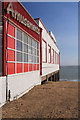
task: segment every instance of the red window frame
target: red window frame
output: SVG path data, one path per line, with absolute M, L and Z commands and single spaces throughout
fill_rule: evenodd
M 51 63 L 51 46 L 48 44 L 49 47 L 50 47 L 50 62 L 48 61 L 48 63 Z M 48 51 L 49 52 L 49 51 Z M 49 54 L 49 53 L 48 53 Z M 49 59 L 48 60 L 49 60 Z
M 55 52 L 55 65 L 56 63 L 56 50 Z
M 54 49 L 52 47 L 53 55 L 53 65 L 54 63 Z
M 46 55 L 45 58 L 46 56 L 46 61 L 42 61 L 43 63 L 47 63 L 47 42 L 43 39 L 41 39 L 45 42 L 46 46 L 45 51 L 46 51 Z

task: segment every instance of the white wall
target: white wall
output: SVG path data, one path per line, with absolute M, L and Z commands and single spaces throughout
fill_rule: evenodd
M 11 101 L 20 97 L 26 93 L 32 88 L 36 85 L 41 84 L 40 71 L 32 71 L 34 72 L 30 72 L 21 74 L 12 75 L 8 76 L 8 90 L 10 90 L 11 96 L 10 101 L 11 99 Z M 0 77 L 0 107 L 6 103 L 6 77 Z
M 41 84 L 40 73 L 40 71 L 33 71 L 31 72 L 20 74 L 8 76 L 8 90 L 10 90 L 11 96 L 11 100 L 13 100 L 20 97 L 27 92 L 33 87 L 36 85 Z
M 59 65 L 52 64 L 44 63 L 43 62 L 42 71 L 42 76 L 44 76 L 51 73 L 56 71 L 59 70 Z
M 4 103 L 5 105 L 6 99 L 6 77 L 0 77 L 0 108 Z

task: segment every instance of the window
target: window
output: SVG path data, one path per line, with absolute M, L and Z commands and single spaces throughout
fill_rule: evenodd
M 56 54 L 56 65 L 57 63 L 57 52 Z
M 35 55 L 36 55 L 36 49 L 32 48 L 32 54 Z
M 54 63 L 54 50 L 52 48 L 51 53 L 51 63 Z
M 21 52 L 17 52 L 16 57 L 17 55 L 17 62 L 22 62 L 22 53 Z
M 24 52 L 24 62 L 28 62 L 28 54 L 25 54 Z
M 55 52 L 55 65 L 56 63 L 56 50 Z
M 28 45 L 28 37 L 25 33 L 24 35 L 24 43 L 27 43 Z
M 28 53 L 28 45 L 24 44 L 24 52 Z
M 21 42 L 17 40 L 16 41 L 16 49 L 20 51 L 22 51 L 22 42 Z
M 42 40 L 42 60 L 43 62 L 47 62 L 47 45 L 46 41 Z
M 8 26 L 11 27 L 11 28 L 14 33 L 12 33 L 12 32 L 8 30 L 8 74 L 13 74 L 17 73 L 26 72 L 34 70 L 35 72 L 35 70 L 39 70 L 39 43 L 25 33 L 16 27 L 14 27 L 11 25 Z M 10 65 L 12 69 L 13 67 L 13 71 L 10 70 Z
M 18 28 L 17 31 L 17 39 L 22 40 L 22 33 Z
M 54 65 L 56 63 L 56 59 L 55 52 L 54 50 Z
M 33 63 L 36 63 L 36 58 L 37 57 L 33 56 Z
M 48 45 L 48 62 L 51 63 L 51 47 L 52 46 Z
M 32 41 L 31 37 L 28 36 L 28 44 L 32 46 Z
M 32 45 L 35 49 L 36 47 L 36 41 L 33 40 L 32 43 Z

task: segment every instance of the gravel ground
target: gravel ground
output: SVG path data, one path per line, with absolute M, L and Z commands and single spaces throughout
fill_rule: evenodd
M 60 81 L 62 82 L 58 81 L 60 82 L 46 82 L 45 84 L 36 86 L 23 96 L 17 100 L 11 102 L 6 104 L 2 107 L 2 114 L 3 118 L 78 118 L 78 82 L 74 82 Z

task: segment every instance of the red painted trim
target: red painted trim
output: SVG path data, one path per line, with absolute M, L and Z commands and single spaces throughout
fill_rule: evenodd
M 56 63 L 56 50 L 55 52 L 55 65 Z
M 57 65 L 58 63 L 58 52 L 57 54 Z
M 44 39 L 41 39 L 45 42 L 46 46 L 46 51 L 45 49 L 46 52 L 46 56 L 45 54 L 46 60 L 46 61 L 42 61 L 43 63 L 47 63 L 47 43 Z
M 54 63 L 54 49 L 52 47 L 53 53 L 53 65 Z
M 56 53 L 56 65 L 57 63 L 57 51 Z
M 42 75 L 42 27 L 40 30 L 41 35 L 40 33 L 40 75 Z
M 58 65 L 59 63 L 59 53 L 58 55 Z
M 48 60 L 48 63 L 52 63 L 51 62 L 51 47 L 48 43 L 48 45 L 50 48 L 50 62 Z M 49 53 L 48 52 L 48 54 L 49 54 Z
M 60 51 L 59 53 L 59 69 L 60 67 Z

